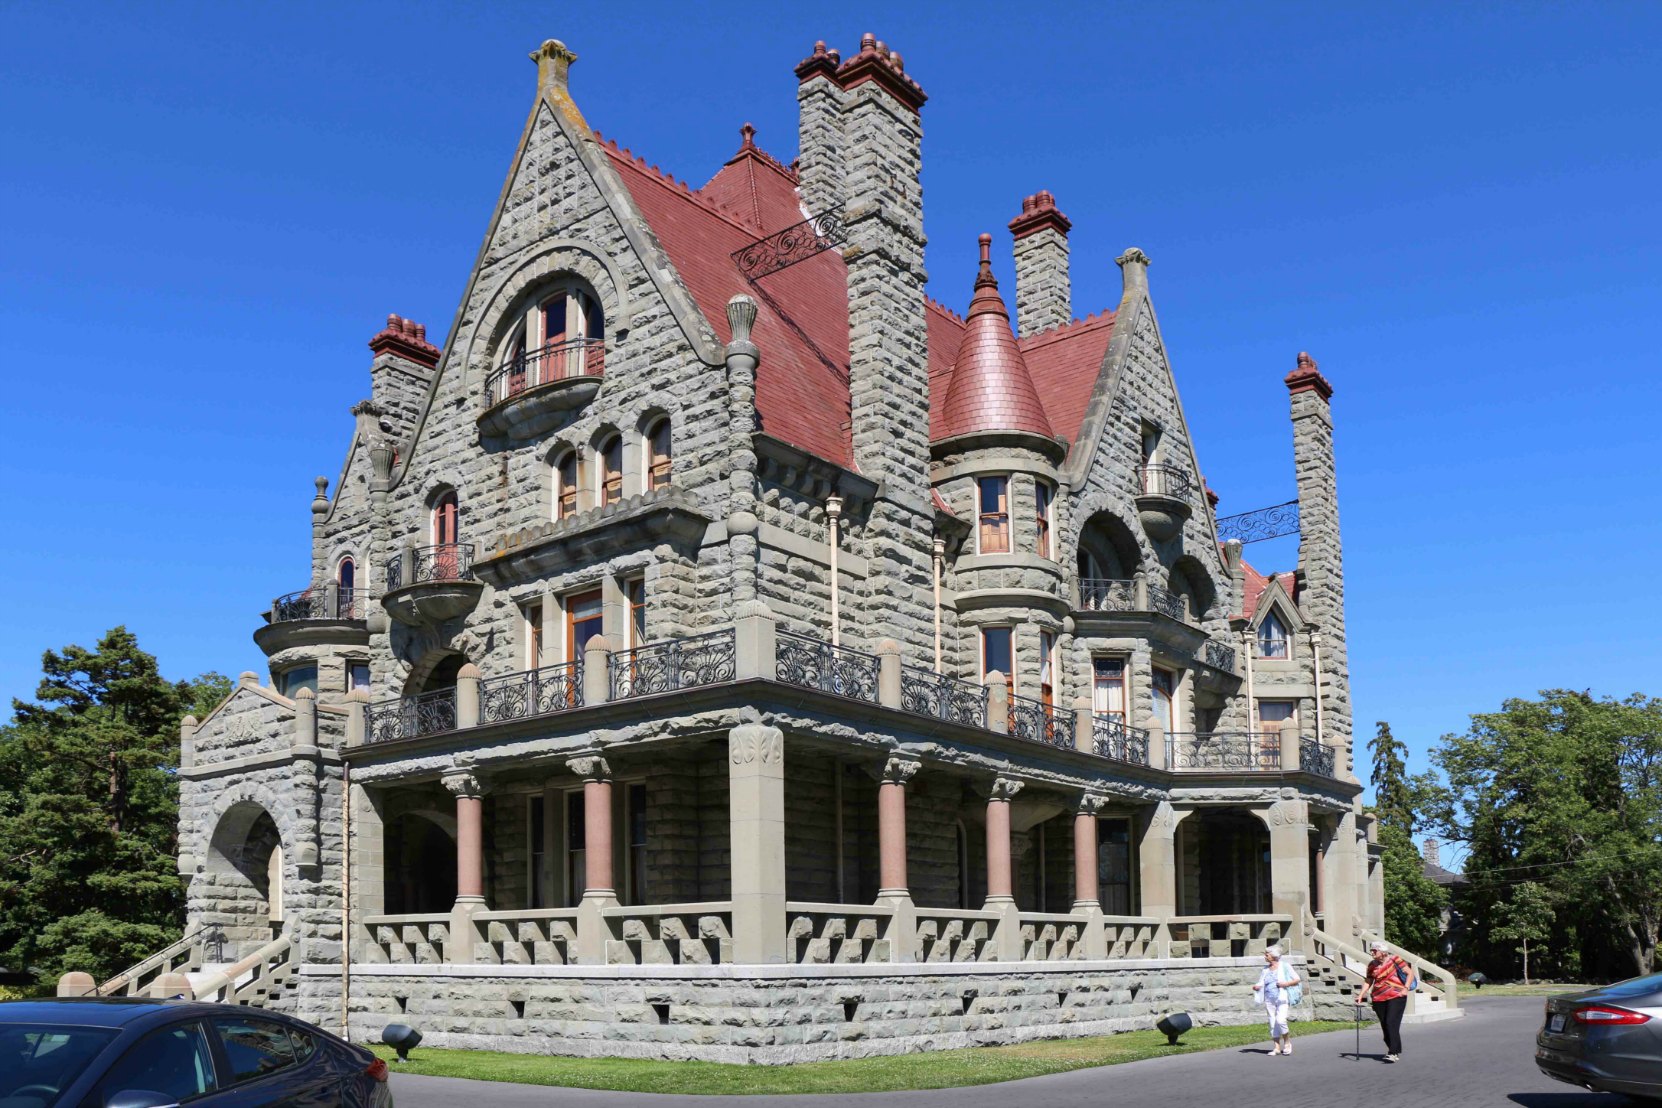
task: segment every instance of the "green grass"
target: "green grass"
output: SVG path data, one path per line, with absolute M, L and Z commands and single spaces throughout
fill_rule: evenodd
M 409 1063 L 393 1065 L 398 1072 L 508 1082 L 642 1093 L 713 1094 L 789 1094 L 883 1092 L 978 1085 L 1150 1058 L 1269 1042 L 1262 1022 L 1244 1026 L 1196 1028 L 1185 1034 L 1177 1047 L 1169 1046 L 1157 1031 L 1137 1031 L 1116 1035 L 779 1066 L 634 1060 L 614 1058 L 573 1058 L 494 1052 L 418 1048 Z M 1292 1024 L 1295 1036 L 1351 1028 L 1352 1023 L 1316 1021 Z M 377 1045 L 372 1048 L 383 1058 L 395 1058 L 392 1049 Z

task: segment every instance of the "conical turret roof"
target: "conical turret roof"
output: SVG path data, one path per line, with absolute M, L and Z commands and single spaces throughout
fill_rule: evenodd
M 980 266 L 944 402 L 941 437 L 952 437 L 980 432 L 1023 431 L 1049 438 L 1055 438 L 1010 325 L 1009 314 L 990 266 L 991 235 L 980 235 Z

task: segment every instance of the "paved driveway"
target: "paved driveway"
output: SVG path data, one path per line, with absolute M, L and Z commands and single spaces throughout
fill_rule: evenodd
M 1390 1067 L 1382 1063 L 1378 1032 L 1363 1026 L 1362 1059 L 1353 1057 L 1354 1035 L 1348 1031 L 1297 1039 L 1292 1058 L 1271 1058 L 1265 1045 L 1130 1063 L 993 1085 L 907 1093 L 794 1097 L 757 1096 L 703 1097 L 631 1094 L 396 1075 L 392 1083 L 398 1108 L 491 1108 L 528 1105 L 569 1105 L 581 1108 L 613 1108 L 644 1103 L 653 1108 L 708 1108 L 715 1103 L 734 1108 L 1012 1108 L 1100 1108 L 1105 1104 L 1183 1108 L 1464 1108 L 1493 1105 L 1523 1108 L 1626 1108 L 1622 1098 L 1583 1092 L 1541 1076 L 1533 1064 L 1533 1037 L 1543 1007 L 1540 998 L 1478 997 L 1468 1001 L 1465 1019 L 1404 1028 L 1405 1062 Z

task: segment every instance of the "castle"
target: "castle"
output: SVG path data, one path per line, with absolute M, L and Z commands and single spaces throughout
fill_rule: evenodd
M 1000 289 L 983 235 L 979 272 L 946 274 L 932 300 L 925 290 L 920 118 L 926 97 L 898 54 L 869 35 L 846 57 L 820 43 L 797 67 L 801 157 L 787 166 L 756 147 L 752 128 L 707 184 L 691 189 L 596 134 L 572 98 L 572 51 L 552 39 L 537 50 L 534 106 L 454 320 L 441 345 L 397 315 L 369 343 L 374 359 L 338 479 L 317 479 L 306 587 L 277 599 L 254 637 L 270 664 L 182 734 L 180 871 L 189 881 L 188 937 L 148 969 L 210 971 L 225 998 L 274 1004 L 363 1039 L 395 1020 L 416 1024 L 435 1045 L 769 1063 L 1138 1028 L 1172 1007 L 1212 1020 L 1257 1019 L 1238 998 L 1256 953 L 1278 941 L 1339 978 L 1364 937 L 1382 930 L 1381 873 L 1354 766 L 1329 382 L 1305 354 L 1287 375 L 1299 546 L 1294 570 L 1261 575 L 1220 532 L 1156 320 L 1142 251 L 1124 252 L 1119 306 L 1078 320 L 1071 304 L 1067 218 L 1046 191 L 1024 198 L 1011 221 L 1016 288 Z

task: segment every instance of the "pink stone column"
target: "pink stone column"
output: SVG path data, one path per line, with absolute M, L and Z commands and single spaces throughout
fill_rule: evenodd
M 1010 836 L 1011 832 L 1010 802 L 1022 786 L 1021 782 L 999 777 L 994 783 L 988 800 L 986 820 L 987 897 L 988 905 L 1013 901 L 1013 891 Z
M 612 784 L 609 779 L 591 779 L 584 782 L 585 818 L 585 864 L 586 884 L 585 895 L 600 894 L 610 897 L 614 895 L 613 862 Z
M 886 764 L 878 790 L 878 809 L 880 897 L 909 897 L 907 866 L 906 785 L 919 767 L 919 762 L 893 757 Z
M 483 866 L 483 798 L 477 791 L 465 792 L 457 791 L 456 796 L 457 855 L 457 899 L 484 899 Z
M 1075 909 L 1099 906 L 1098 861 L 1098 825 L 1095 810 L 1089 810 L 1082 806 L 1075 816 L 1074 833 Z

